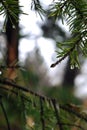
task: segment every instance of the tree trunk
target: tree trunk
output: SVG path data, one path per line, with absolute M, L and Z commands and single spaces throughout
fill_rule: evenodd
M 16 62 L 17 62 L 18 58 L 18 23 L 13 19 L 15 21 L 13 26 L 11 22 L 9 18 L 6 25 L 6 29 L 7 41 L 7 66 L 11 66 L 12 65 Z
M 7 52 L 6 63 L 8 68 L 7 71 L 6 77 L 12 79 L 14 79 L 16 75 L 15 74 L 15 67 L 17 63 L 18 59 L 18 39 L 19 33 L 18 35 L 19 31 L 18 24 L 18 20 L 16 20 L 13 16 L 9 17 L 9 15 L 7 21 L 6 25 L 6 29 L 7 43 Z M 16 14 L 17 16 L 19 15 L 17 14 Z M 12 68 L 10 67 L 13 66 Z
M 68 59 L 68 60 L 65 72 L 64 77 L 63 84 L 61 84 L 65 87 L 73 87 L 74 85 L 74 80 L 79 71 L 78 68 L 70 69 L 70 59 Z

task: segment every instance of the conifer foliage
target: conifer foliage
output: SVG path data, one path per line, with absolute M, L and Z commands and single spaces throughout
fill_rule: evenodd
M 56 20 L 59 17 L 57 16 L 61 16 L 62 23 L 65 18 L 67 24 L 69 27 L 72 37 L 72 38 L 67 41 L 63 42 L 64 43 L 59 43 L 57 44 L 61 51 L 59 52 L 58 53 L 58 58 L 60 58 L 57 62 L 51 65 L 51 67 L 54 67 L 56 65 L 68 56 L 70 57 L 71 62 L 71 66 L 72 68 L 76 66 L 77 67 L 79 67 L 80 66 L 79 61 L 79 53 L 81 53 L 84 55 L 82 56 L 87 56 L 87 26 L 87 1 L 85 0 L 78 1 L 76 0 L 60 0 L 57 2 L 53 1 L 55 2 L 51 5 L 51 11 L 50 15 L 51 17 L 55 17 Z
M 47 97 L 47 96 L 42 95 L 33 91 L 27 87 L 20 85 L 18 81 L 20 80 L 19 77 L 15 78 L 15 82 L 13 79 L 9 79 L 9 77 L 5 78 L 3 74 L 1 77 L 0 75 L 0 112 L 1 116 L 0 123 L 1 121 L 0 128 L 4 130 L 6 129 L 9 130 L 15 129 L 28 130 L 86 130 L 87 128 L 87 116 L 86 114 L 80 106 L 77 106 L 71 103 L 69 104 L 60 104 L 56 99 Z M 72 36 L 68 41 L 57 43 L 59 50 L 57 54 L 58 59 L 59 58 L 57 62 L 52 64 L 51 67 L 54 67 L 67 57 L 70 57 L 70 63 L 72 68 L 75 67 L 79 67 L 80 65 L 79 58 L 79 54 L 80 52 L 83 56 L 87 56 L 87 5 L 87 1 L 85 0 L 54 0 L 52 4 L 49 7 L 49 11 L 50 13 L 48 17 L 54 17 L 56 21 L 59 17 L 61 18 L 62 22 L 65 20 L 71 32 Z M 0 0 L 0 15 L 4 14 L 4 16 L 6 16 L 4 27 L 5 28 L 6 23 L 8 19 L 9 18 L 12 25 L 14 29 L 14 26 L 13 19 L 17 22 L 19 22 L 18 14 L 23 13 L 18 3 L 18 0 Z M 41 18 L 44 18 L 41 16 L 48 14 L 44 9 L 42 6 L 41 2 L 38 0 L 32 0 L 31 3 L 31 9 L 33 9 L 38 13 L 40 14 Z M 0 67 L 1 69 L 5 69 L 5 73 L 7 68 L 6 67 L 1 65 Z M 7 67 L 11 68 L 15 68 L 16 66 L 11 65 Z M 17 66 L 17 69 L 19 69 L 23 67 Z M 12 116 L 14 116 L 15 123 L 13 120 Z M 10 104 L 10 108 L 9 110 L 9 105 L 7 104 Z M 17 124 L 17 129 L 16 127 Z M 14 128 L 12 127 L 15 126 Z

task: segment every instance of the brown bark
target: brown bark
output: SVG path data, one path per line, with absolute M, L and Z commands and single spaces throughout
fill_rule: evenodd
M 9 15 L 7 21 L 6 25 L 6 29 L 7 43 L 7 52 L 6 63 L 8 67 L 6 74 L 6 78 L 14 79 L 16 77 L 15 68 L 13 68 L 16 66 L 18 59 L 18 36 L 19 36 L 18 32 L 19 34 L 18 21 L 12 16 L 9 17 Z M 13 66 L 15 66 L 12 68 L 8 68 L 12 66 Z M 16 14 L 17 16 L 19 15 L 17 14 Z
M 13 65 L 18 59 L 18 21 L 17 23 L 15 19 L 13 19 L 13 24 L 10 20 L 9 18 L 6 25 L 6 29 L 7 41 L 7 66 Z

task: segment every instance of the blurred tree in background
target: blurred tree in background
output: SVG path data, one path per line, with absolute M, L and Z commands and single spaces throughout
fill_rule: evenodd
M 3 130 L 32 130 L 72 130 L 81 130 L 79 129 L 85 130 L 87 127 L 86 123 L 87 121 L 86 111 L 86 107 L 77 105 L 74 104 L 80 102 L 75 99 L 70 91 L 68 91 L 65 87 L 64 91 L 60 91 L 63 89 L 55 88 L 48 88 L 52 86 L 51 85 L 49 77 L 47 74 L 47 69 L 43 59 L 40 54 L 38 46 L 36 46 L 33 53 L 29 54 L 23 67 L 18 61 L 18 54 L 19 38 L 21 37 L 19 33 L 19 14 L 27 15 L 22 11 L 18 0 L 0 0 L 0 14 L 5 16 L 5 20 L 4 25 L 5 32 L 6 40 L 6 49 L 3 45 L 3 53 L 4 57 L 1 61 L 0 67 L 1 71 L 0 80 L 0 129 Z M 33 9 L 39 14 L 42 19 L 44 14 L 46 18 L 47 16 L 47 21 L 41 27 L 43 31 L 43 36 L 51 38 L 55 40 L 57 44 L 56 43 L 57 49 L 57 56 L 58 60 L 50 66 L 54 67 L 64 60 L 67 56 L 69 59 L 69 66 L 67 70 L 71 67 L 71 69 L 75 69 L 79 68 L 80 66 L 79 54 L 86 57 L 87 45 L 86 47 L 87 39 L 87 4 L 86 0 L 81 0 L 80 2 L 76 0 L 70 1 L 72 0 L 63 0 L 55 1 L 50 5 L 49 10 L 44 10 L 43 6 L 39 0 L 31 0 L 31 9 Z M 64 31 L 57 22 L 60 20 L 63 22 L 66 21 L 70 29 L 71 33 L 71 37 L 67 37 Z M 72 79 L 70 83 L 67 83 L 71 80 L 66 77 L 71 77 L 72 73 L 65 73 L 65 76 L 63 86 L 73 85 L 73 80 L 77 72 L 74 70 L 74 76 L 70 79 Z M 1 39 L 2 44 L 4 39 Z
M 65 30 L 60 26 L 59 21 L 60 21 L 62 17 L 63 16 L 59 15 L 57 20 L 55 20 L 55 17 L 48 17 L 48 15 L 52 12 L 49 12 L 47 16 L 47 18 L 46 23 L 45 23 L 42 25 L 43 35 L 45 37 L 51 38 L 55 40 L 56 42 L 56 43 L 65 41 L 69 39 L 71 37 L 73 36 L 67 36 Z M 72 86 L 70 87 L 74 86 L 74 80 L 78 72 L 78 68 L 76 67 L 72 69 L 70 67 L 70 61 L 68 58 L 67 65 L 65 71 L 62 85 L 65 87 L 65 86 L 69 87 Z M 56 47 L 57 49 L 57 46 Z

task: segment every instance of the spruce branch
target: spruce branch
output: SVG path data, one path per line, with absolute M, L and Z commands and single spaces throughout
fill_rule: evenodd
M 17 85 L 10 81 L 8 81 L 4 79 L 5 80 L 0 79 L 0 85 L 1 83 L 0 88 L 1 89 L 3 89 L 7 91 L 10 91 L 15 94 L 18 95 L 18 91 L 20 90 L 24 93 L 22 93 L 18 96 L 21 96 L 21 100 L 22 98 L 23 100 L 22 99 L 23 103 L 22 105 L 26 104 L 23 102 L 27 101 L 31 103 L 32 103 L 32 102 L 29 97 L 26 96 L 28 95 L 24 94 L 27 92 L 31 94 L 31 95 L 39 98 L 40 100 L 40 113 L 42 125 L 42 130 L 45 130 L 45 125 L 44 114 L 44 110 L 43 101 L 45 104 L 45 101 L 48 101 L 49 105 L 51 102 L 51 105 L 54 107 L 52 107 L 55 113 L 54 117 L 55 116 L 56 117 L 57 125 L 59 126 L 60 130 L 63 130 L 63 126 L 74 126 L 83 130 L 85 130 L 80 126 L 78 125 L 65 122 L 62 122 L 61 119 L 62 116 L 60 112 L 59 114 L 59 111 L 60 109 L 64 111 L 70 113 L 68 114 L 72 114 L 77 117 L 86 122 L 87 122 L 87 117 L 77 111 L 76 111 L 71 107 L 67 104 L 62 105 L 60 104 L 59 103 L 57 107 L 57 103 L 56 99 L 49 98 L 46 96 L 41 95 L 34 92 L 30 90 L 28 90 L 30 89 L 19 85 Z M 10 87 L 5 87 L 7 85 Z M 14 89 L 9 88 L 11 87 Z
M 41 98 L 43 102 L 44 100 L 45 102 L 45 100 L 49 102 L 50 106 L 52 102 L 53 106 L 54 106 L 55 103 L 57 103 L 56 99 L 50 98 L 49 98 L 46 96 L 41 95 L 34 92 L 30 90 L 28 90 L 30 89 L 19 85 L 14 84 L 13 82 L 7 81 L 0 79 L 0 85 L 1 83 L 0 88 L 0 89 L 4 89 L 6 91 L 10 91 L 15 94 L 18 95 L 18 91 L 15 91 L 15 89 L 14 90 L 6 87 L 1 85 L 9 85 L 10 88 L 10 86 L 14 88 L 14 87 L 19 90 L 23 91 L 24 92 L 28 92 L 37 97 Z M 87 117 L 72 109 L 71 108 L 68 104 L 64 104 L 64 105 L 59 104 L 59 109 L 61 109 L 68 112 L 69 113 L 71 113 L 79 118 L 80 118 L 86 122 L 87 122 Z M 24 100 L 25 100 L 31 103 L 31 100 L 28 100 L 30 99 L 25 96 L 24 96 L 23 92 L 21 96 Z M 56 110 L 58 111 L 57 107 Z
M 24 6 L 19 5 L 19 4 L 18 0 L 11 0 L 13 1 L 9 0 L 1 0 L 0 3 L 1 1 L 1 6 L 0 11 L 2 15 L 3 13 L 5 17 L 4 26 L 6 26 L 6 22 L 8 18 L 12 24 L 12 27 L 15 28 L 17 28 L 15 26 L 15 22 L 18 23 L 19 21 L 19 16 L 17 15 L 21 14 L 28 15 L 22 11 L 21 8 L 22 7 Z
M 75 50 L 76 46 L 79 46 L 79 44 L 81 40 L 81 37 L 78 36 L 77 38 L 75 38 L 76 39 L 76 41 L 74 41 L 74 43 L 72 43 L 73 45 L 70 44 L 69 46 L 71 46 L 71 48 L 68 49 L 68 51 L 66 49 L 65 54 L 63 54 L 63 56 L 61 55 L 61 53 L 63 53 L 63 51 L 62 52 L 60 52 L 60 54 L 61 56 L 60 56 L 61 58 L 51 65 L 51 67 L 54 67 L 59 64 L 62 61 L 67 57 L 70 56 L 72 53 Z M 71 42 L 73 42 L 72 39 Z M 67 40 L 66 43 L 67 43 Z M 80 37 L 78 38 L 78 37 Z M 67 45 L 66 45 L 67 46 Z M 62 47 L 61 48 L 62 48 Z
M 86 54 L 87 50 L 86 47 L 87 49 L 87 2 L 83 0 L 80 1 L 80 2 L 76 0 L 61 0 L 57 2 L 53 1 L 55 2 L 52 4 L 51 12 L 49 16 L 52 17 L 54 17 L 56 19 L 59 17 L 57 16 L 61 16 L 62 22 L 65 18 L 67 25 L 69 25 L 69 28 L 71 32 L 73 37 L 72 36 L 71 43 L 71 47 L 68 49 L 64 48 L 65 46 L 62 42 L 61 45 L 62 52 L 61 52 L 58 54 L 59 60 L 52 64 L 51 67 L 55 67 L 58 64 L 68 56 L 72 56 L 70 57 L 71 63 L 71 65 L 75 66 L 74 67 L 79 65 L 78 59 L 77 57 L 76 59 L 76 63 L 72 54 L 74 54 L 74 49 L 76 53 L 77 52 L 78 52 L 78 50 L 76 46 L 77 46 L 77 41 L 79 41 L 78 47 L 80 52 L 84 55 L 82 56 L 87 56 Z M 79 40 L 73 42 L 73 39 L 76 38 L 77 36 Z M 78 53 L 75 55 L 78 57 L 79 53 Z M 68 46 L 68 44 L 66 41 L 66 46 Z M 75 62 L 72 62 L 73 61 Z
M 45 16 L 46 12 L 42 6 L 40 0 L 32 0 L 31 5 L 31 9 L 34 10 L 35 10 L 35 12 L 39 14 L 40 17 L 43 21 L 43 17 L 41 16 Z
M 57 65 L 62 61 L 68 56 L 70 55 L 73 50 L 74 50 L 75 46 L 73 46 L 66 54 L 57 61 L 51 65 L 51 67 L 55 67 Z

